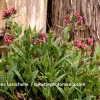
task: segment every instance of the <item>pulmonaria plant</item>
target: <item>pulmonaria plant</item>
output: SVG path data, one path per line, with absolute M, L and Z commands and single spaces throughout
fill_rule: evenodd
M 8 45 L 12 44 L 13 40 L 13 36 L 11 35 L 4 35 L 4 39 L 5 41 L 4 46 L 10 46 Z
M 16 11 L 14 7 L 11 8 L 7 10 L 4 10 L 4 11 L 1 18 L 2 20 L 5 19 L 12 17 L 10 16 L 16 14 L 17 11 Z
M 82 24 L 83 20 L 83 17 L 78 14 L 80 13 L 77 12 L 73 15 L 68 14 L 65 18 L 65 23 L 67 23 L 67 25 L 74 24 L 72 23 Z
M 16 11 L 14 7 L 11 8 L 7 10 L 4 10 L 4 11 L 1 17 L 2 21 L 4 19 L 8 19 L 6 21 L 8 26 L 10 26 L 9 24 L 10 24 L 14 25 L 13 24 L 12 20 L 10 20 L 10 17 L 15 14 L 16 14 L 17 11 Z M 4 42 L 5 40 L 4 46 L 10 46 L 8 45 L 12 44 L 14 37 L 10 31 L 10 34 L 8 30 L 6 31 L 9 33 L 5 33 L 4 38 Z M 10 28 L 10 30 L 12 30 L 11 27 Z
M 89 45 L 93 45 L 94 44 L 94 40 L 89 38 L 88 37 L 87 41 Z
M 75 14 L 70 14 L 72 15 L 68 14 L 65 18 L 64 21 L 67 25 L 64 29 L 63 31 L 64 35 L 63 33 L 64 37 L 65 38 L 68 40 L 70 37 L 70 31 L 74 28 L 78 28 L 83 22 L 83 17 L 78 14 L 80 13 L 76 12 Z
M 48 37 L 48 35 L 42 32 L 40 33 L 39 34 L 37 39 L 32 39 L 31 37 L 30 42 L 33 44 L 41 44 L 45 42 L 46 42 L 46 40 Z
M 74 44 L 75 47 L 78 48 L 85 50 L 86 50 L 88 46 L 93 46 L 94 42 L 94 40 L 90 38 L 86 38 L 86 39 L 78 41 L 75 41 Z
M 68 39 L 69 39 L 69 33 L 71 29 L 77 27 L 83 23 L 83 17 L 78 14 L 80 13 L 76 12 L 74 12 L 76 13 L 72 15 L 68 14 L 65 18 L 65 22 L 67 25 L 64 29 L 64 37 Z M 74 44 L 75 47 L 81 49 L 81 50 L 85 50 L 89 47 L 87 46 L 92 46 L 94 44 L 94 40 L 90 38 L 86 38 L 86 39 L 78 41 L 75 41 Z M 76 25 L 76 26 L 75 27 L 75 25 Z

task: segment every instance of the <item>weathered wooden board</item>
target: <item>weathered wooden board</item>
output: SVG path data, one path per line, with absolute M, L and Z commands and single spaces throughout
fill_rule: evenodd
M 64 17 L 65 17 L 67 13 L 73 13 L 77 11 L 78 12 L 84 17 L 84 23 L 81 29 L 79 30 L 81 31 L 74 30 L 72 34 L 72 36 L 73 34 L 72 39 L 77 39 L 81 37 L 81 38 L 85 38 L 91 36 L 93 36 L 96 40 L 100 41 L 100 0 L 52 0 L 52 28 L 58 36 L 62 36 L 62 30 L 55 25 L 57 24 L 61 26 L 66 26 L 64 22 Z
M 4 10 L 8 8 L 7 7 L 5 0 L 0 0 L 0 45 L 1 47 L 4 43 L 3 35 L 5 34 L 5 28 L 6 22 L 3 20 L 1 20 L 1 16 Z M 5 49 L 0 49 L 0 55 L 1 57 L 2 53 L 6 54 L 7 50 Z
M 1 17 L 4 10 L 7 9 L 6 3 L 5 0 L 0 0 L 0 25 L 0 29 L 5 29 L 5 21 L 3 20 L 1 20 Z
M 17 10 L 17 15 L 21 15 L 20 16 L 16 18 L 16 22 L 20 23 L 18 24 L 23 24 L 27 26 L 30 25 L 33 29 L 36 24 L 37 30 L 38 30 L 42 29 L 43 27 L 45 32 L 46 28 L 46 22 L 47 8 L 47 0 L 8 0 L 8 8 L 12 7 L 13 5 Z

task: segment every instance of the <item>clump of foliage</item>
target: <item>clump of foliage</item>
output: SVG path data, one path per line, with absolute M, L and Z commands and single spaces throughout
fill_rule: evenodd
M 10 34 L 8 30 L 4 37 L 6 43 L 4 47 L 8 48 L 8 55 L 6 56 L 2 55 L 0 66 L 0 94 L 6 98 L 8 100 L 10 96 L 11 100 L 20 100 L 18 99 L 27 100 L 37 100 L 41 99 L 46 100 L 96 100 L 100 95 L 100 67 L 99 63 L 100 55 L 99 57 L 100 49 L 99 47 L 96 43 L 96 48 L 94 56 L 92 57 L 85 55 L 84 54 L 90 45 L 93 45 L 93 41 L 92 39 L 88 39 L 84 41 L 66 42 L 57 37 L 55 40 L 55 36 L 52 32 L 47 33 L 43 33 L 42 30 L 41 30 L 37 32 L 36 27 L 32 30 L 29 26 L 24 32 L 24 36 L 21 37 L 20 35 L 22 32 L 22 26 L 20 26 L 15 22 L 13 22 L 8 16 L 6 19 L 11 31 L 10 30 Z M 64 28 L 64 35 L 67 40 L 68 38 L 68 34 L 71 28 L 73 28 L 72 25 L 75 21 L 79 23 L 79 19 L 77 12 L 75 15 L 70 17 L 66 16 L 69 18 L 65 21 L 71 24 Z M 86 48 L 81 45 L 87 45 Z M 93 60 L 90 62 L 91 58 Z M 78 19 L 74 19 L 74 18 L 74 17 Z M 81 20 L 80 22 L 82 22 L 82 18 Z

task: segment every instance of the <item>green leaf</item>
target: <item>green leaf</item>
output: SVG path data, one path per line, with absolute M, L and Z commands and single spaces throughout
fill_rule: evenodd
M 13 44 L 9 46 L 11 46 L 15 51 L 15 53 L 16 53 L 22 57 L 26 62 L 27 60 L 24 53 L 22 52 L 20 48 L 19 48 Z
M 12 30 L 17 33 L 18 37 L 22 32 L 22 24 L 21 26 L 17 26 L 17 27 Z
M 32 33 L 31 27 L 29 26 L 26 31 L 27 36 L 28 35 Z
M 37 76 L 38 72 L 38 71 L 39 70 L 36 70 L 32 72 L 32 84 Z
M 35 63 L 38 59 L 39 58 L 33 58 L 35 59 L 31 58 L 29 62 L 30 66 L 34 65 Z
M 53 69 L 59 65 L 63 62 L 66 61 L 67 58 L 71 55 L 72 55 L 71 51 L 70 53 L 63 57 L 57 62 L 55 64 L 53 67 Z
M 73 85 L 72 88 L 71 86 L 68 93 L 68 97 L 69 96 L 74 92 L 75 88 Z
M 96 43 L 95 52 L 96 55 L 99 55 L 100 53 L 100 47 L 98 43 Z
M 60 60 L 59 59 L 59 56 L 60 52 L 58 47 L 55 45 L 53 45 L 54 55 L 55 53 L 56 61 Z
M 66 74 L 64 74 L 60 76 L 53 82 L 57 82 L 55 83 L 60 82 L 64 77 L 65 79 Z
M 14 77 L 14 73 L 12 69 L 10 69 L 7 74 L 7 82 L 9 83 L 13 81 Z
M 32 31 L 30 25 L 24 32 L 25 39 L 28 39 L 29 42 L 30 39 L 30 34 L 32 34 Z
M 17 15 L 19 16 L 13 16 L 12 19 L 14 19 L 22 15 Z
M 40 31 L 39 29 L 39 33 L 43 31 L 44 28 L 43 27 Z
M 56 85 L 57 88 L 63 96 L 65 99 L 66 100 L 67 100 L 67 96 L 63 89 L 61 87 L 57 86 Z
M 60 43 L 61 41 L 61 37 L 57 38 L 54 42 L 54 44 Z
M 57 26 L 58 26 L 58 27 L 63 29 L 65 27 L 63 27 L 59 25 L 55 25 Z
M 70 27 L 65 27 L 63 31 L 64 38 L 68 40 L 70 37 L 69 33 L 70 31 Z
M 8 89 L 9 88 L 11 93 L 14 94 L 15 91 L 17 87 L 15 86 L 9 86 L 10 85 L 8 81 Z M 11 83 L 15 83 L 17 82 L 13 79 Z M 14 95 L 13 94 L 13 96 L 14 96 Z
M 46 98 L 46 100 L 50 100 L 52 96 L 51 95 L 50 87 L 45 87 L 47 88 L 43 88 L 43 93 Z
M 6 20 L 8 26 L 11 26 L 11 23 L 9 19 L 8 18 L 4 19 Z
M 21 81 L 24 82 L 24 81 L 19 71 L 14 69 L 12 69 Z
M 15 98 L 8 92 L 4 90 L 0 89 L 0 92 L 2 92 L 6 94 L 12 98 L 13 99 Z
M 56 78 L 58 76 L 61 70 L 58 70 L 55 74 Z
M 36 24 L 33 30 L 33 32 L 36 32 Z
M 71 60 L 70 62 L 68 59 L 67 59 L 65 59 L 66 62 L 72 66 Z

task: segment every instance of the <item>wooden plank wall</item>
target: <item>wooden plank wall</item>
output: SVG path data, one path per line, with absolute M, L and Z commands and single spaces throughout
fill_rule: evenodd
M 24 24 L 24 27 L 28 26 L 29 24 L 33 29 L 36 24 L 37 30 L 38 30 L 42 29 L 43 27 L 45 32 L 46 28 L 46 23 L 47 9 L 47 1 L 49 0 L 8 0 L 7 5 L 8 3 L 8 8 L 12 7 L 13 5 L 17 10 L 17 15 L 21 15 L 14 20 L 20 24 Z
M 62 36 L 62 30 L 55 25 L 57 24 L 62 26 L 66 26 L 66 24 L 64 22 L 64 17 L 65 17 L 67 13 L 69 13 L 73 12 L 73 13 L 77 11 L 84 17 L 84 23 L 82 27 L 79 31 L 75 30 L 73 31 L 72 35 L 72 39 L 79 38 L 77 37 L 85 38 L 91 36 L 92 36 L 97 40 L 99 40 L 100 38 L 100 0 L 52 0 L 52 28 L 58 36 Z M 8 4 L 7 2 L 8 8 L 12 7 L 14 5 L 18 12 L 17 15 L 21 15 L 15 19 L 20 24 L 30 25 L 32 28 L 36 25 L 38 30 L 44 27 L 44 30 L 46 30 L 46 25 L 47 7 L 47 0 L 34 0 L 34 3 L 33 0 L 7 0 L 8 2 Z
M 93 36 L 99 43 L 100 45 L 100 0 L 52 0 L 52 30 L 54 30 L 57 35 L 58 36 L 62 36 L 62 30 L 55 25 L 57 24 L 65 27 L 67 25 L 64 22 L 64 17 L 65 17 L 67 13 L 72 13 L 76 12 L 76 11 L 80 13 L 80 15 L 82 15 L 84 19 L 84 23 L 82 27 L 79 31 L 75 29 L 71 34 L 72 37 L 70 37 L 74 40 L 77 40 L 79 38 L 85 38 L 91 36 Z
M 0 0 L 0 45 L 1 47 L 4 43 L 3 35 L 5 34 L 5 30 L 6 22 L 3 20 L 1 20 L 1 16 L 4 10 L 8 8 L 7 7 L 5 0 Z M 6 54 L 7 50 L 5 49 L 0 49 L 0 56 L 1 58 L 2 53 Z
M 5 0 L 0 0 L 0 29 L 5 29 L 5 21 L 3 20 L 1 20 L 1 16 L 4 10 L 8 8 L 7 7 Z
M 67 26 L 66 25 L 64 22 L 64 17 L 65 17 L 67 13 L 69 13 L 73 12 L 73 13 L 77 11 L 84 17 L 84 22 L 83 26 L 79 31 L 75 30 L 74 29 L 72 38 L 74 39 L 79 37 L 83 38 L 88 37 L 92 35 L 96 40 L 99 40 L 100 38 L 100 0 L 52 0 L 52 28 L 59 37 L 60 35 L 61 37 L 62 33 L 61 29 L 56 26 L 56 24 L 63 26 Z M 21 15 L 15 19 L 20 24 L 30 25 L 32 28 L 36 25 L 38 30 L 44 27 L 44 30 L 46 30 L 46 25 L 47 7 L 47 0 L 34 0 L 34 3 L 33 0 L 5 0 L 8 1 L 7 5 L 9 9 L 12 5 L 13 7 L 14 5 L 18 12 L 17 15 Z M 0 7 L 4 7 L 4 5 L 5 3 L 2 3 L 2 1 L 4 2 L 4 0 L 2 0 L 1 1 L 1 5 L 3 4 L 3 6 L 1 6 Z M 1 29 L 2 25 L 4 24 L 1 24 L 0 27 Z M 1 20 L 0 23 L 2 23 Z M 2 11 L 1 9 L 0 11 Z
M 43 27 L 45 32 L 46 30 L 46 24 L 47 8 L 47 1 L 49 0 L 0 0 L 0 16 L 1 16 L 4 10 L 7 9 L 12 8 L 10 7 L 15 7 L 16 10 L 17 8 L 17 12 L 16 16 L 20 16 L 16 18 L 15 21 L 20 25 L 24 24 L 23 25 L 23 30 L 29 25 L 30 25 L 32 29 L 33 29 L 36 24 L 37 30 L 38 30 L 42 29 Z M 0 32 L 6 33 L 5 32 L 4 30 L 6 25 L 5 21 L 0 19 Z M 1 56 L 3 52 L 6 56 L 7 52 L 7 49 L 0 49 L 0 56 Z M 0 36 L 0 45 L 1 47 L 4 43 L 4 41 L 3 37 Z M 23 36 L 23 31 L 22 34 Z

